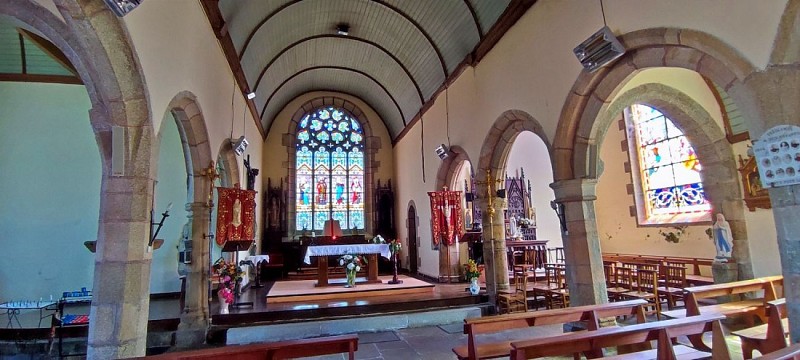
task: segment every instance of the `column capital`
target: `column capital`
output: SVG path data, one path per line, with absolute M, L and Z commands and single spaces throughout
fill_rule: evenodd
M 596 193 L 597 179 L 570 179 L 568 180 L 562 180 L 554 182 L 549 186 L 554 190 L 555 198 L 555 202 L 565 203 L 572 202 L 593 201 L 597 199 Z

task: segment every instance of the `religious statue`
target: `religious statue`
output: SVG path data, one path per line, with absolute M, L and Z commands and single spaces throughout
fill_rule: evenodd
M 517 239 L 515 238 L 521 237 L 517 224 L 517 219 L 513 216 L 511 216 L 509 220 L 509 234 L 512 239 Z
M 713 236 L 717 254 L 715 261 L 720 262 L 727 262 L 731 256 L 733 244 L 732 243 L 733 240 L 730 225 L 725 219 L 723 214 L 719 213 L 716 216 L 716 221 L 713 225 Z

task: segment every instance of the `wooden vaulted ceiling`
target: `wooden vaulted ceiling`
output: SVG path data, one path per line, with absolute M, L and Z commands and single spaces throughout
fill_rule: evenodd
M 260 1 L 222 0 L 201 0 L 212 27 L 224 50 L 243 93 L 254 92 L 256 96 L 249 104 L 250 110 L 260 121 L 262 135 L 268 132 L 275 116 L 294 98 L 312 90 L 335 91 L 358 97 L 366 102 L 380 114 L 393 140 L 398 139 L 435 97 L 466 66 L 476 64 L 536 0 L 268 0 Z M 348 24 L 349 35 L 339 35 L 336 29 L 338 24 Z
M 64 54 L 54 45 L 46 39 L 35 33 L 21 28 L 19 23 L 10 18 L 0 16 L 0 81 L 61 83 L 74 84 L 82 84 L 75 69 Z

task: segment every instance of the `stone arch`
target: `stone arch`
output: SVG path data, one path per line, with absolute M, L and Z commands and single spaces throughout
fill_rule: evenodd
M 365 143 L 364 195 L 365 205 L 364 211 L 365 233 L 372 233 L 373 222 L 373 201 L 374 191 L 373 187 L 374 175 L 380 164 L 375 158 L 378 151 L 381 147 L 380 137 L 374 135 L 371 122 L 377 119 L 369 119 L 359 106 L 343 98 L 336 96 L 320 96 L 307 101 L 298 108 L 292 116 L 288 125 L 287 133 L 283 134 L 283 144 L 287 149 L 287 178 L 288 198 L 296 200 L 296 159 L 295 142 L 298 125 L 303 116 L 325 106 L 333 106 L 341 108 L 350 116 L 358 119 L 362 126 Z M 288 235 L 291 239 L 295 233 L 296 208 L 294 200 L 287 203 L 287 216 Z
M 775 65 L 785 65 L 797 64 L 800 60 L 800 34 L 797 30 L 800 26 L 800 0 L 790 0 L 787 3 L 781 19 L 770 59 L 770 64 Z
M 603 113 L 624 83 L 639 70 L 654 67 L 679 67 L 695 71 L 708 78 L 726 90 L 748 116 L 748 127 L 752 129 L 763 122 L 752 93 L 744 84 L 745 79 L 756 71 L 754 66 L 738 54 L 736 50 L 717 38 L 705 33 L 689 29 L 655 28 L 631 32 L 619 38 L 628 51 L 616 63 L 591 73 L 582 70 L 573 86 L 563 106 L 556 132 L 553 154 L 555 161 L 555 181 L 594 177 L 596 168 L 589 166 L 596 150 L 596 138 L 592 137 L 598 115 Z
M 190 237 L 192 241 L 192 257 L 186 278 L 185 291 L 185 305 L 181 313 L 181 319 L 176 337 L 176 345 L 181 348 L 204 343 L 209 317 L 208 294 L 207 289 L 210 255 L 209 243 L 204 234 L 211 233 L 209 226 L 209 213 L 207 203 L 211 183 L 209 178 L 203 174 L 213 161 L 205 120 L 201 109 L 194 94 L 188 91 L 183 91 L 175 96 L 168 105 L 167 110 L 174 116 L 183 146 L 188 180 L 187 184 L 190 191 L 186 206 L 187 214 L 191 228 Z M 161 134 L 159 130 L 159 142 Z
M 515 138 L 523 131 L 530 131 L 539 136 L 548 148 L 552 165 L 552 152 L 550 143 L 540 123 L 526 112 L 518 110 L 508 110 L 501 114 L 494 123 L 486 136 L 482 146 L 475 177 L 476 181 L 477 198 L 474 204 L 481 209 L 484 239 L 493 239 L 493 241 L 484 241 L 484 258 L 486 262 L 487 280 L 487 288 L 491 296 L 496 296 L 497 291 L 503 291 L 508 289 L 508 277 L 505 270 L 506 266 L 504 226 L 504 218 L 501 210 L 504 199 L 493 198 L 491 205 L 487 199 L 486 174 L 490 175 L 492 179 L 504 179 L 505 166 Z M 490 210 L 490 204 L 495 210 L 493 214 Z M 496 185 L 492 185 L 492 190 L 496 189 Z
M 701 177 L 707 197 L 712 206 L 712 212 L 723 212 L 731 225 L 734 241 L 734 255 L 739 265 L 740 277 L 752 278 L 753 274 L 746 228 L 744 217 L 743 197 L 733 150 L 723 131 L 706 110 L 692 98 L 676 89 L 662 84 L 651 83 L 638 86 L 617 97 L 599 117 L 594 126 L 593 135 L 598 141 L 598 148 L 612 122 L 618 119 L 624 108 L 636 103 L 641 103 L 655 108 L 672 120 L 676 127 L 682 130 L 692 144 L 703 167 Z
M 80 2 L 69 0 L 55 0 L 56 4 L 65 22 L 34 1 L 28 0 L 9 0 L 0 2 L 0 15 L 10 16 L 31 29 L 42 34 L 61 50 L 76 69 L 87 90 L 92 105 L 90 120 L 101 153 L 102 170 L 100 212 L 93 289 L 94 294 L 89 315 L 94 319 L 89 328 L 87 358 L 121 358 L 145 355 L 149 300 L 149 283 L 141 280 L 143 274 L 150 274 L 150 255 L 147 251 L 147 236 L 145 231 L 150 221 L 148 209 L 152 207 L 152 193 L 154 173 L 153 128 L 142 73 L 123 22 L 114 16 L 102 2 Z M 111 176 L 112 127 L 125 134 L 123 176 Z M 141 246 L 129 246 L 134 242 Z
M 445 186 L 449 186 L 454 190 L 458 190 L 453 183 L 455 177 L 459 172 L 465 161 L 470 161 L 469 155 L 467 153 L 461 146 L 455 145 L 449 148 L 451 154 L 442 161 L 437 172 L 436 185 L 435 189 L 437 190 L 441 189 Z
M 225 171 L 223 174 L 219 174 L 221 182 L 224 186 L 228 186 L 232 187 L 237 183 L 244 185 L 240 183 L 240 173 L 238 160 L 232 146 L 231 139 L 224 140 L 220 146 L 217 159 L 223 163 Z

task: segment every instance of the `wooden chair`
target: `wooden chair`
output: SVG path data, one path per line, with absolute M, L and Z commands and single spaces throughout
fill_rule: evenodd
M 502 293 L 498 294 L 498 306 L 501 314 L 519 312 L 527 312 L 528 310 L 526 292 L 527 294 L 527 274 L 523 271 L 518 272 L 514 271 L 514 291 L 509 293 Z
M 625 298 L 623 294 L 632 290 L 634 285 L 633 274 L 633 270 L 625 267 L 615 267 L 613 270 L 613 286 L 607 286 L 607 292 L 610 298 L 614 301 L 618 301 Z
M 569 291 L 566 286 L 565 273 L 566 270 L 564 264 L 551 264 L 545 266 L 546 275 L 548 289 L 545 295 L 548 306 L 550 309 L 558 307 L 569 307 Z
M 661 296 L 666 298 L 667 303 L 669 310 L 673 310 L 676 306 L 677 301 L 683 301 L 684 297 L 684 290 L 687 286 L 686 281 L 686 270 L 685 266 L 662 266 L 661 269 L 664 279 L 663 286 L 658 286 L 658 291 Z
M 638 269 L 636 276 L 637 280 L 636 284 L 633 288 L 633 290 L 622 294 L 621 297 L 643 299 L 654 304 L 656 317 L 660 320 L 661 306 L 661 300 L 659 296 L 657 283 L 658 279 L 658 272 L 653 270 L 645 269 Z

